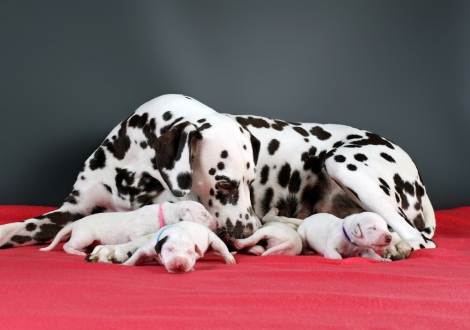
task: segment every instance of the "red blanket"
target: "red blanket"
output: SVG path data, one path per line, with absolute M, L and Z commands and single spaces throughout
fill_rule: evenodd
M 220 256 L 209 255 L 198 261 L 194 272 L 180 275 L 170 274 L 161 266 L 152 265 L 129 267 L 119 265 L 86 263 L 82 257 L 66 254 L 60 247 L 50 252 L 40 252 L 37 246 L 0 250 L 0 269 L 1 289 L 0 328 L 5 329 L 95 329 L 234 328 L 238 329 L 279 328 L 378 329 L 461 329 L 470 327 L 470 206 L 446 211 L 437 211 L 437 228 L 435 240 L 439 248 L 415 251 L 408 260 L 386 263 L 360 258 L 352 258 L 341 261 L 328 260 L 320 256 L 280 256 L 262 257 L 235 255 L 237 265 L 226 266 Z M 49 211 L 54 208 L 23 206 L 0 206 L 0 224 L 17 221 Z

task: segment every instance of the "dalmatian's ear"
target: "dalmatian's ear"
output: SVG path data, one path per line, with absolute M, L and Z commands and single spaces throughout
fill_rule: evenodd
M 165 237 L 158 241 L 155 246 L 155 250 L 157 254 L 160 254 L 162 249 L 163 243 L 164 245 L 168 238 L 168 236 L 165 236 Z
M 358 222 L 356 222 L 353 226 L 351 232 L 352 235 L 358 238 L 362 238 L 363 236 L 362 231 L 360 227 L 360 223 Z
M 261 145 L 259 140 L 245 127 L 244 127 L 250 134 L 250 140 L 252 147 L 253 154 L 254 164 L 257 165 L 258 159 L 259 154 Z
M 194 140 L 198 140 L 202 139 L 202 135 L 197 130 L 196 126 L 188 122 L 184 122 L 175 126 L 169 131 L 158 138 L 155 143 L 156 157 L 156 164 L 160 173 L 173 195 L 177 197 L 182 197 L 189 193 L 192 185 L 191 148 L 194 144 Z

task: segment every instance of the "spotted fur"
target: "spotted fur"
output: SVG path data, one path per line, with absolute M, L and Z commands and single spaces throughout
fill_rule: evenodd
M 219 221 L 218 235 L 227 238 L 241 238 L 249 235 L 260 226 L 259 219 L 275 205 L 280 215 L 302 219 L 316 212 L 326 212 L 342 217 L 367 210 L 380 214 L 402 239 L 410 243 L 413 249 L 435 246 L 431 239 L 435 230 L 435 218 L 425 187 L 413 162 L 403 150 L 388 140 L 374 133 L 342 125 L 297 123 L 255 116 L 222 115 L 189 97 L 177 95 L 165 95 L 146 103 L 113 129 L 103 142 L 85 163 L 71 192 L 57 211 L 18 223 L 0 226 L 0 246 L 4 248 L 45 242 L 53 238 L 65 224 L 95 212 L 128 211 L 148 204 L 185 199 L 199 200 Z

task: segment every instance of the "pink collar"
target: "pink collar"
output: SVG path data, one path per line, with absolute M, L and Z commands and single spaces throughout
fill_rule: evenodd
M 164 225 L 164 221 L 163 208 L 163 204 L 160 204 L 159 213 L 159 217 L 160 227 L 161 229 Z

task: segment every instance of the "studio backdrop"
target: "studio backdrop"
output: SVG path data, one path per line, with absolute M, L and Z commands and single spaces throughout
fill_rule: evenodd
M 371 131 L 390 139 L 409 153 L 417 165 L 436 210 L 470 204 L 470 1 L 127 1 L 34 1 L 2 0 L 0 6 L 0 204 L 19 204 L 59 206 L 69 193 L 83 163 L 101 143 L 113 127 L 126 118 L 140 105 L 161 94 L 176 93 L 188 95 L 223 113 L 260 115 L 289 121 L 345 124 Z

